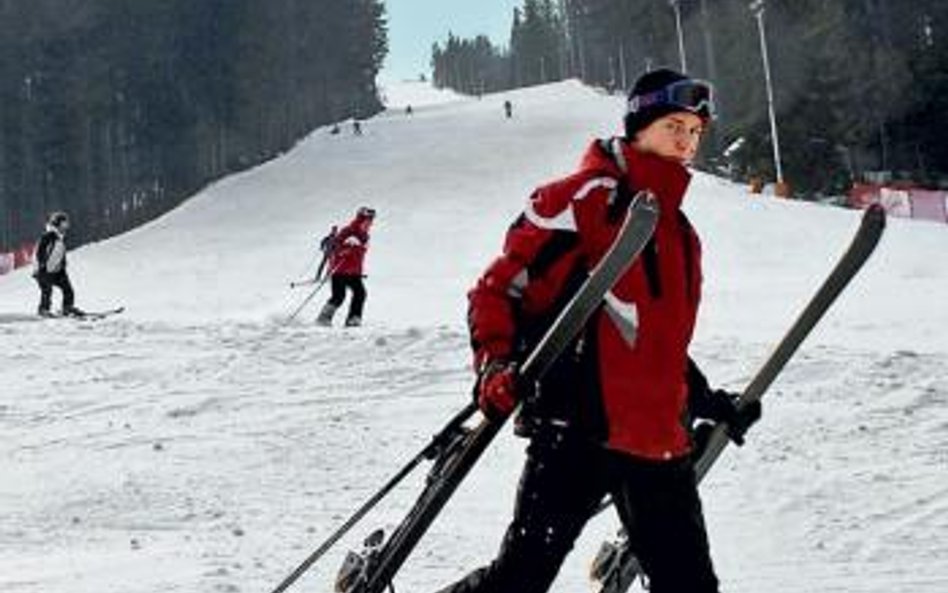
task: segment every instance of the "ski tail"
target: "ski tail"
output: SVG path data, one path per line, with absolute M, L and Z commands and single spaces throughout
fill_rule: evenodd
M 886 224 L 885 209 L 877 204 L 868 208 L 850 244 L 819 288 L 744 391 L 737 402 L 739 407 L 760 399 L 814 328 L 848 285 L 853 280 L 875 250 L 883 234 Z M 641 573 L 641 569 L 627 539 L 621 530 L 617 542 L 605 542 L 593 565 L 596 571 L 591 576 L 601 584 L 596 593 L 625 593 Z M 704 452 L 695 465 L 696 478 L 699 483 L 710 469 L 729 442 L 724 424 L 719 424 L 714 428 Z M 609 506 L 604 504 L 599 511 Z

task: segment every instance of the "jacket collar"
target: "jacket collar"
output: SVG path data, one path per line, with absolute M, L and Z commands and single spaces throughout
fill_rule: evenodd
M 692 176 L 685 166 L 680 163 L 637 150 L 620 137 L 606 140 L 597 140 L 588 148 L 582 163 L 582 170 L 596 170 L 625 180 L 631 191 L 648 190 L 655 194 L 660 206 L 660 217 L 672 216 L 680 208 Z

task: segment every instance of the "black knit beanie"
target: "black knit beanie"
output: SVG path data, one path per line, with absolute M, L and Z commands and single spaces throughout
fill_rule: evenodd
M 629 93 L 627 104 L 634 98 L 658 91 L 676 82 L 689 79 L 689 77 L 669 69 L 659 69 L 648 72 L 638 79 Z M 627 111 L 625 118 L 625 137 L 630 140 L 640 131 L 659 118 L 682 109 L 673 105 L 663 104 L 654 104 L 642 108 L 635 112 Z

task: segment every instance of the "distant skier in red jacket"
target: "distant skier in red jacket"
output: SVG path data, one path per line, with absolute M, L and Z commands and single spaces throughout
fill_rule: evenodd
M 444 590 L 451 593 L 543 593 L 549 588 L 584 525 L 607 494 L 611 496 L 653 593 L 717 593 L 718 583 L 712 564 L 693 468 L 694 444 L 691 429 L 696 418 L 729 423 L 731 439 L 741 443 L 744 431 L 761 415 L 759 406 L 738 411 L 731 393 L 712 389 L 688 353 L 698 309 L 702 278 L 699 237 L 680 208 L 690 181 L 689 165 L 712 116 L 711 85 L 668 70 L 657 70 L 640 77 L 628 97 L 624 137 L 592 142 L 577 173 L 540 187 L 507 233 L 503 254 L 489 266 L 469 295 L 469 322 L 479 378 L 475 396 L 487 416 L 504 417 L 522 403 L 516 431 L 530 439 L 512 520 L 495 561 Z M 661 210 L 656 232 L 642 255 L 612 288 L 583 331 L 535 389 L 521 390 L 516 383 L 516 367 L 613 242 L 632 196 L 640 190 L 654 193 Z
M 374 208 L 360 207 L 353 220 L 334 236 L 332 250 L 329 255 L 329 272 L 331 280 L 331 297 L 323 307 L 317 319 L 319 325 L 330 326 L 334 315 L 345 299 L 347 289 L 351 290 L 352 296 L 345 324 L 350 327 L 361 325 L 364 305 L 367 295 L 363 280 L 363 264 L 369 243 L 369 231 L 376 215 Z

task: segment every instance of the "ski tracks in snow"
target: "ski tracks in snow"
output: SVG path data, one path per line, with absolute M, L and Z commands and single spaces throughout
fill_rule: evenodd
M 934 568 L 948 558 L 948 369 L 945 354 L 898 351 L 885 354 L 819 347 L 801 351 L 764 398 L 764 420 L 750 432 L 746 448 L 731 452 L 704 487 L 715 555 L 730 590 L 793 591 L 796 587 L 795 571 L 811 572 L 803 582 L 820 581 L 822 591 L 874 591 L 912 590 L 937 591 L 948 589 L 948 575 Z M 786 565 L 760 566 L 764 559 L 786 557 Z M 742 366 L 719 355 L 716 364 Z M 872 584 L 854 588 L 854 583 Z
M 301 547 L 324 532 L 387 477 L 395 460 L 407 460 L 438 427 L 437 421 L 465 403 L 468 386 L 466 336 L 449 328 L 327 330 L 302 323 L 275 329 L 272 324 L 164 325 L 112 320 L 87 328 L 74 324 L 8 323 L 2 329 L 12 347 L 0 354 L 0 457 L 3 461 L 0 494 L 5 516 L 0 532 L 0 590 L 49 593 L 55 591 L 249 591 L 247 571 L 265 571 L 269 580 L 296 558 Z M 153 566 L 190 565 L 184 572 L 194 575 L 194 583 L 168 583 Z M 91 558 L 114 558 L 117 566 L 98 566 Z M 371 451 L 389 447 L 391 456 L 381 459 Z M 256 550 L 247 561 L 243 550 Z
M 0 355 L 0 460 L 0 498 L 5 516 L 0 528 L 0 590 L 22 593 L 262 591 L 271 588 L 409 460 L 470 396 L 469 352 L 463 327 L 323 329 L 302 322 L 276 328 L 275 322 L 198 325 L 144 324 L 115 319 L 86 328 L 75 324 L 7 323 L 0 330 L 12 346 Z M 881 593 L 908 588 L 932 593 L 948 589 L 948 574 L 935 568 L 948 554 L 948 354 L 903 351 L 883 353 L 814 346 L 802 350 L 766 395 L 764 420 L 748 435 L 748 445 L 725 455 L 702 486 L 715 559 L 726 591 L 797 591 L 799 571 L 808 571 L 825 591 Z M 474 471 L 399 575 L 403 587 L 433 590 L 491 557 L 509 516 L 524 443 L 505 434 Z M 301 590 L 327 590 L 346 546 L 355 545 L 373 526 L 397 523 L 421 487 L 425 470 L 417 471 L 303 579 Z M 738 390 L 766 356 L 766 346 L 719 338 L 697 344 L 696 354 L 714 383 Z M 602 536 L 617 524 L 611 513 L 604 513 L 580 540 L 553 590 L 562 593 L 586 589 L 584 571 Z

